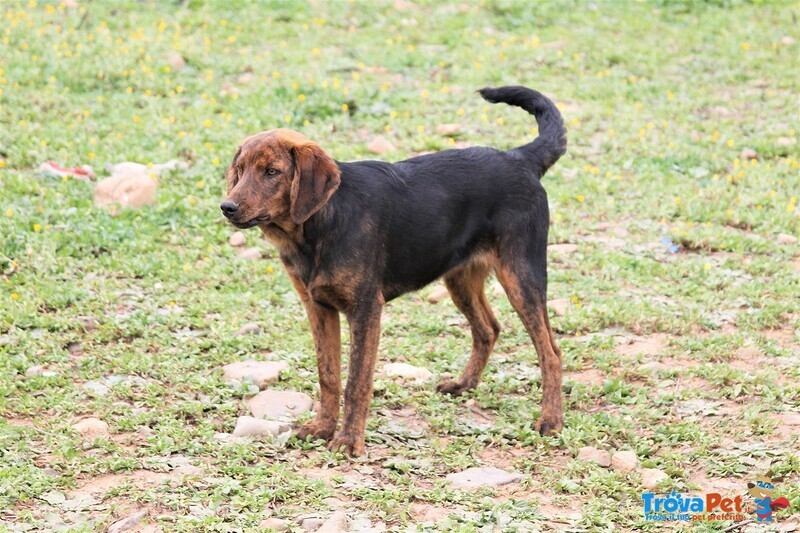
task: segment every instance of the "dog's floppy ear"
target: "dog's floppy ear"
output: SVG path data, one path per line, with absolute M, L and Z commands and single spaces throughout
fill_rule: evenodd
M 241 145 L 237 151 L 232 160 L 230 166 L 226 169 L 225 174 L 225 178 L 229 191 L 235 184 L 237 180 L 238 176 L 238 172 L 236 167 L 237 161 L 241 154 L 242 150 Z
M 291 150 L 294 159 L 295 173 L 291 188 L 290 197 L 291 202 L 290 211 L 293 222 L 300 224 L 306 221 L 324 205 L 340 185 L 340 171 L 334 160 L 318 145 L 312 142 L 294 145 Z

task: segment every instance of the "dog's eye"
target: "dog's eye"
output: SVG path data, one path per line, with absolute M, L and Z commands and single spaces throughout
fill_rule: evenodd
M 268 168 L 265 173 L 268 176 L 273 176 L 278 174 L 279 172 L 277 169 L 273 168 Z

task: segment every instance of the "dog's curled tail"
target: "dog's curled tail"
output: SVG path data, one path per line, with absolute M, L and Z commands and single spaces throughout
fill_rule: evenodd
M 548 98 L 539 92 L 522 86 L 508 86 L 495 88 L 484 88 L 479 91 L 482 97 L 491 104 L 500 102 L 519 107 L 535 116 L 538 125 L 539 135 L 533 142 L 515 149 L 527 155 L 536 166 L 540 177 L 566 153 L 567 139 L 566 132 L 561 114 L 554 103 Z

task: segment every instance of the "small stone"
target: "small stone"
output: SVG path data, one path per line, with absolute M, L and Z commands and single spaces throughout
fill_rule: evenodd
M 254 74 L 249 72 L 247 72 L 240 75 L 237 79 L 237 83 L 244 85 L 248 84 L 252 82 L 254 78 Z
M 153 429 L 147 426 L 141 426 L 136 430 L 136 434 L 141 438 L 145 439 L 153 435 L 154 433 Z
M 411 379 L 418 381 L 428 381 L 434 374 L 426 368 L 418 367 L 405 363 L 388 363 L 383 366 L 384 373 L 389 376 Z
M 258 437 L 266 435 L 271 436 L 275 436 L 289 430 L 290 426 L 287 424 L 271 420 L 264 420 L 247 416 L 241 416 L 238 420 L 235 428 L 232 434 L 235 437 Z
M 641 470 L 642 484 L 645 488 L 650 489 L 655 489 L 659 484 L 661 482 L 669 478 L 669 476 L 661 470 L 656 469 L 645 468 Z
M 436 130 L 437 134 L 447 136 L 452 136 L 456 135 L 460 132 L 461 128 L 461 124 L 452 123 L 454 124 L 441 124 L 436 126 Z
M 242 336 L 246 335 L 253 334 L 260 332 L 261 328 L 257 323 L 248 323 L 241 327 L 235 334 L 235 336 Z
M 101 397 L 105 396 L 110 392 L 110 388 L 103 384 L 99 382 L 95 381 L 91 381 L 84 383 L 83 388 L 85 391 L 96 397 Z
M 77 320 L 85 331 L 88 332 L 96 329 L 99 323 L 96 317 L 90 316 L 78 316 Z
M 394 145 L 390 142 L 384 137 L 379 135 L 374 138 L 367 146 L 368 151 L 375 154 L 382 155 L 388 152 L 396 151 Z
M 237 231 L 232 234 L 227 242 L 232 246 L 237 247 L 244 245 L 246 241 L 246 237 L 244 233 L 240 231 Z
M 172 471 L 172 474 L 177 476 L 194 477 L 201 477 L 205 474 L 202 468 L 192 465 L 184 465 L 176 468 Z
M 458 473 L 452 473 L 445 476 L 452 484 L 455 488 L 471 488 L 489 486 L 499 486 L 508 484 L 524 478 L 524 475 L 519 473 L 510 473 L 503 470 L 491 467 L 473 467 Z
M 91 439 L 109 436 L 109 425 L 105 422 L 97 418 L 91 417 L 80 421 L 72 426 L 73 429 L 85 438 L 91 438 Z
M 777 235 L 777 242 L 780 244 L 793 244 L 797 243 L 798 239 L 792 235 L 782 233 Z
M 776 139 L 776 143 L 780 146 L 791 146 L 795 144 L 797 140 L 793 137 L 779 137 Z
M 793 37 L 786 35 L 788 36 L 783 36 L 781 39 L 781 43 L 784 45 L 789 46 L 795 43 L 795 39 Z
M 737 349 L 735 353 L 737 357 L 742 359 L 749 360 L 754 360 L 760 357 L 761 353 L 759 349 L 753 346 L 746 346 Z
M 611 467 L 624 473 L 628 473 L 634 470 L 638 464 L 638 459 L 636 453 L 633 451 L 616 451 L 611 458 Z
M 313 405 L 313 400 L 307 395 L 303 393 L 291 391 L 263 391 L 250 398 L 247 402 L 253 416 L 259 418 L 276 419 L 285 416 L 295 417 L 303 413 L 310 411 Z
M 658 361 L 650 361 L 639 366 L 639 370 L 650 371 L 659 371 L 668 369 L 666 365 Z
M 322 518 L 310 517 L 308 518 L 301 518 L 299 521 L 300 527 L 307 531 L 317 531 L 325 522 Z
M 446 287 L 442 285 L 437 285 L 427 297 L 428 302 L 435 304 L 440 302 L 449 296 L 449 292 Z
M 570 299 L 566 298 L 557 299 L 548 301 L 547 304 L 554 312 L 558 316 L 565 316 L 567 311 L 570 306 Z
M 597 449 L 597 448 L 588 446 L 580 448 L 577 458 L 582 461 L 595 463 L 602 467 L 610 467 L 612 460 L 611 455 L 606 451 Z
M 578 251 L 579 245 L 573 244 L 563 243 L 565 244 L 557 244 L 549 245 L 547 248 L 548 253 L 553 251 L 562 255 L 567 255 Z
M 31 367 L 26 370 L 24 375 L 27 377 L 31 377 L 40 376 L 44 375 L 45 371 L 45 367 L 42 365 L 36 365 Z
M 243 249 L 238 252 L 239 257 L 248 260 L 257 260 L 262 258 L 262 252 L 257 248 L 254 247 L 252 248 Z
M 288 529 L 288 521 L 276 518 L 271 518 L 263 520 L 259 523 L 259 530 L 276 531 L 284 531 Z
M 142 519 L 148 515 L 149 511 L 148 509 L 144 509 L 121 520 L 111 525 L 107 531 L 107 533 L 120 533 L 134 528 Z
M 317 533 L 339 533 L 347 531 L 348 523 L 346 512 L 341 511 L 337 511 L 330 516 L 317 530 Z
M 186 62 L 182 55 L 175 51 L 170 53 L 167 59 L 168 62 L 171 67 L 176 70 L 183 70 L 186 66 Z
M 223 379 L 227 382 L 235 381 L 240 382 L 252 382 L 262 390 L 266 385 L 279 379 L 280 372 L 288 367 L 288 363 L 284 361 L 274 361 L 264 362 L 248 360 L 227 365 L 223 367 Z M 245 326 L 237 332 L 237 336 L 246 334 L 241 332 L 246 326 Z M 260 330 L 257 324 L 249 324 L 256 327 L 255 333 Z
M 758 159 L 758 153 L 754 150 L 750 148 L 743 148 L 740 153 L 739 158 L 743 160 L 749 160 Z

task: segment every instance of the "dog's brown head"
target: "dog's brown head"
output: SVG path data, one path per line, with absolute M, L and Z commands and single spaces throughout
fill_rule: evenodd
M 283 228 L 302 224 L 322 207 L 340 185 L 340 171 L 334 160 L 323 151 L 321 147 L 301 134 L 287 129 L 274 129 L 244 139 L 226 173 L 228 187 L 227 198 L 220 206 L 223 213 L 236 227 L 243 228 L 258 226 L 265 228 L 272 223 Z

